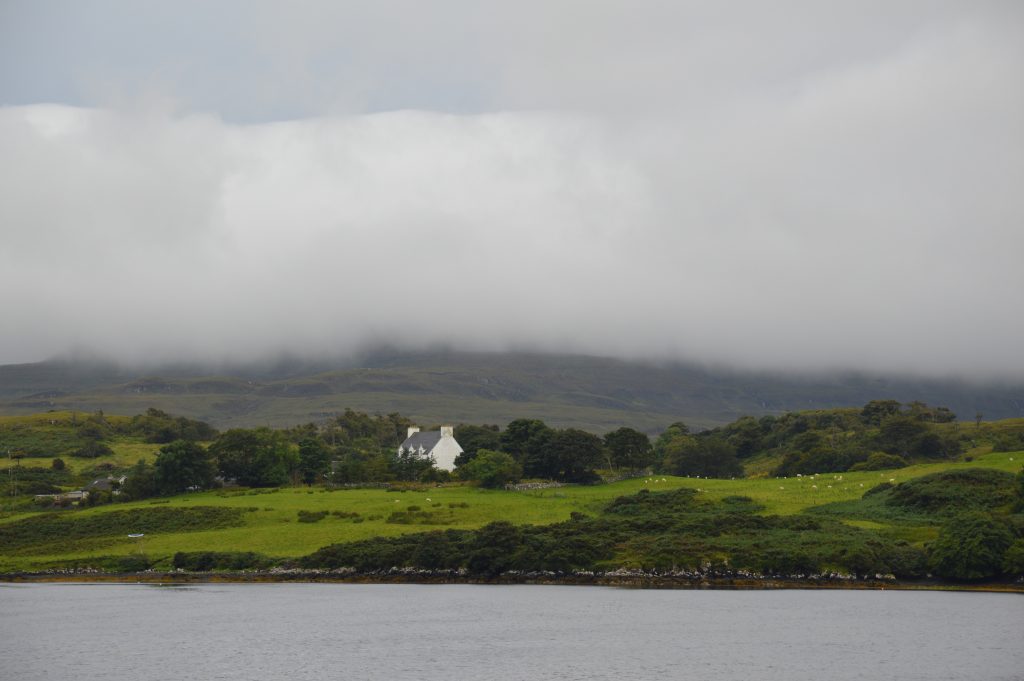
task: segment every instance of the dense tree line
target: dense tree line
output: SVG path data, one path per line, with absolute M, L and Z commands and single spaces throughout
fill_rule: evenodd
M 615 470 L 643 470 L 654 464 L 653 450 L 649 437 L 643 433 L 630 428 L 620 428 L 601 437 L 576 428 L 554 429 L 539 419 L 518 419 L 509 423 L 503 431 L 492 425 L 483 426 L 463 425 L 455 428 L 455 436 L 465 451 L 455 462 L 462 478 L 475 479 L 474 467 L 466 468 L 482 451 L 501 452 L 509 457 L 524 478 L 535 478 L 577 483 L 590 483 L 599 480 L 598 469 Z M 506 466 L 506 472 L 517 469 Z
M 615 474 L 639 472 L 732 479 L 744 475 L 744 461 L 757 456 L 778 462 L 773 474 L 784 475 L 897 468 L 913 460 L 949 459 L 961 453 L 964 434 L 946 424 L 956 417 L 948 409 L 917 402 L 902 404 L 894 400 L 874 400 L 859 409 L 838 409 L 742 418 L 717 428 L 694 433 L 684 422 L 671 423 L 652 443 L 647 434 L 624 426 L 600 436 L 579 429 L 551 427 L 540 419 L 516 419 L 502 428 L 497 425 L 458 425 L 454 433 L 464 450 L 457 460 L 454 476 L 435 468 L 429 459 L 397 451 L 412 422 L 399 414 L 371 415 L 349 409 L 328 421 L 275 430 L 267 428 L 233 429 L 220 433 L 202 422 L 151 409 L 130 419 L 107 419 L 101 411 L 75 420 L 74 427 L 82 445 L 72 454 L 93 457 L 112 454 L 106 441 L 117 433 L 164 444 L 153 465 L 141 463 L 131 470 L 123 491 L 128 498 L 177 493 L 226 483 L 261 488 L 292 484 L 349 484 L 412 481 L 435 482 L 453 478 L 496 488 L 525 478 L 588 484 L 600 480 L 599 471 Z M 54 490 L 49 473 L 46 479 L 33 480 L 32 490 Z M 1021 435 L 1011 432 L 996 444 L 1012 446 Z
M 718 477 L 738 475 L 743 461 L 755 456 L 780 456 L 781 462 L 774 471 L 777 476 L 903 467 L 911 460 L 953 458 L 962 452 L 961 437 L 950 429 L 938 425 L 952 422 L 956 416 L 945 407 L 933 407 L 921 402 L 902 404 L 894 400 L 874 400 L 860 409 L 842 409 L 787 413 L 779 416 L 743 417 L 727 425 L 698 433 L 690 433 L 683 424 L 672 424 L 656 442 L 655 448 L 660 469 L 669 473 Z
M 145 413 L 134 416 L 128 422 L 108 420 L 101 410 L 75 421 L 75 434 L 82 444 L 70 453 L 72 457 L 95 458 L 112 455 L 113 452 L 107 443 L 114 436 L 137 437 L 148 443 L 166 444 L 178 440 L 198 442 L 211 440 L 217 436 L 217 430 L 205 422 L 178 416 L 173 416 L 155 408 L 149 408 Z

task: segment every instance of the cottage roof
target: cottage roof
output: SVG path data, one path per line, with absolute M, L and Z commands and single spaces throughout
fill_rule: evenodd
M 421 445 L 426 452 L 431 451 L 441 439 L 442 435 L 440 431 L 429 431 L 425 432 L 417 432 L 408 437 L 402 444 L 401 447 L 406 450 L 413 449 L 418 449 Z

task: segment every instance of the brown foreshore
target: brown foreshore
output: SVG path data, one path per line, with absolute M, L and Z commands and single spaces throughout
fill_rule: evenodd
M 501 575 L 491 578 L 461 575 L 398 571 L 368 574 L 308 571 L 174 572 L 155 572 L 121 573 L 81 571 L 0 574 L 0 582 L 15 583 L 131 583 L 154 584 L 253 583 L 418 584 L 529 585 L 560 585 L 655 589 L 754 590 L 795 589 L 810 590 L 933 590 L 1008 593 L 1024 593 L 1024 582 L 957 583 L 934 580 L 904 581 L 888 579 L 779 578 L 689 577 L 650 574 L 642 575 L 600 574 L 565 575 Z

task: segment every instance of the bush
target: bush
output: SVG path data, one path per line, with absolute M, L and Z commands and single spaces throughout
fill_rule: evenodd
M 711 438 L 700 440 L 694 440 L 690 438 L 678 438 L 669 442 L 665 447 L 665 466 L 671 474 L 682 476 L 696 476 L 718 478 L 743 477 L 743 468 L 736 455 L 735 449 L 725 441 Z
M 871 471 L 892 469 L 896 469 L 905 467 L 909 464 L 903 457 L 883 452 L 876 452 L 869 455 L 867 460 L 853 465 L 849 470 L 852 471 Z
M 257 553 L 249 552 L 177 552 L 172 559 L 172 566 L 177 569 L 195 572 L 207 572 L 217 570 L 233 570 L 258 569 L 269 566 L 272 562 L 267 557 Z
M 429 467 L 418 477 L 418 482 L 429 483 L 441 483 L 448 482 L 452 479 L 451 472 L 434 467 Z
M 112 449 L 104 443 L 97 441 L 92 441 L 87 443 L 83 446 L 71 452 L 71 456 L 79 458 L 94 458 L 112 456 L 114 453 Z
M 1011 452 L 1024 449 L 1024 435 L 1019 434 L 1007 434 L 998 436 L 993 439 L 992 448 L 992 452 Z
M 1002 567 L 1004 573 L 1010 576 L 1024 576 L 1024 539 L 1018 539 L 1009 546 L 1005 554 Z
M 321 521 L 328 515 L 328 511 L 321 511 L 311 512 L 313 511 L 298 510 L 298 522 L 309 523 L 313 523 Z
M 78 541 L 107 537 L 122 537 L 130 533 L 142 533 L 149 534 L 199 531 L 240 526 L 243 522 L 244 509 L 204 506 L 173 508 L 165 507 L 112 511 L 98 514 L 72 515 L 60 513 L 48 513 L 0 524 L 0 544 L 6 553 L 31 548 L 59 547 L 57 552 L 71 552 Z
M 481 486 L 489 488 L 501 488 L 505 485 L 520 480 L 522 473 L 522 466 L 510 455 L 503 452 L 481 449 L 473 459 L 458 469 L 459 477 L 465 480 L 473 480 L 478 482 Z
M 893 489 L 896 486 L 892 483 L 888 482 L 883 482 L 867 490 L 862 496 L 865 498 L 885 492 Z
M 134 554 L 121 557 L 115 564 L 114 569 L 119 572 L 142 572 L 150 568 L 152 561 L 146 556 L 139 554 Z
M 949 470 L 920 477 L 895 486 L 886 504 L 931 513 L 950 513 L 978 509 L 993 509 L 1009 504 L 1015 499 L 1014 476 L 1008 473 L 991 469 L 970 468 L 957 470 Z
M 929 564 L 934 573 L 942 577 L 961 580 L 982 580 L 994 577 L 1003 571 L 1004 559 L 1014 539 L 1006 524 L 985 513 L 972 512 L 957 516 L 944 526 L 931 549 Z

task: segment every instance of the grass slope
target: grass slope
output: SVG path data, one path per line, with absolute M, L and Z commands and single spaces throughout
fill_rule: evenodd
M 128 504 L 117 504 L 74 512 L 72 518 L 93 522 L 93 518 L 120 511 L 212 507 L 245 511 L 238 526 L 190 531 L 158 531 L 146 534 L 143 549 L 148 555 L 167 560 L 177 551 L 252 551 L 274 557 L 297 557 L 334 543 L 437 529 L 475 529 L 498 519 L 518 524 L 546 524 L 567 520 L 573 512 L 596 515 L 614 498 L 648 488 L 655 491 L 688 488 L 696 490 L 700 498 L 717 502 L 736 495 L 748 496 L 768 514 L 791 515 L 836 503 L 859 500 L 866 491 L 883 482 L 901 482 L 940 471 L 979 467 L 1015 473 L 1021 469 L 1024 453 L 988 453 L 967 461 L 917 465 L 894 471 L 850 473 L 783 479 L 704 480 L 665 476 L 590 487 L 570 487 L 524 492 L 491 491 L 464 486 L 404 492 L 371 489 L 336 490 L 289 488 L 274 490 L 220 490 Z M 16 556 L 0 542 L 0 571 L 38 569 L 58 565 L 69 560 L 103 556 L 126 556 L 140 549 L 120 526 L 119 534 L 110 534 L 99 548 L 69 544 L 56 551 L 52 543 L 20 546 Z M 850 517 L 844 521 L 853 526 L 884 532 L 886 536 L 919 543 L 934 538 L 936 527 L 924 524 L 908 525 Z M 0 518 L 0 527 L 40 515 L 33 513 L 12 513 Z M 299 513 L 328 512 L 319 522 L 299 522 Z M 387 522 L 397 512 L 398 519 L 410 522 Z

